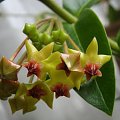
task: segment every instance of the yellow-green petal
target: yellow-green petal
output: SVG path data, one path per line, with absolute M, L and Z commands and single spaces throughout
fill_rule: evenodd
M 55 52 L 51 54 L 48 58 L 43 61 L 41 62 L 43 62 L 45 67 L 47 67 L 45 68 L 49 70 L 47 71 L 52 71 L 52 69 L 56 69 L 56 67 L 61 61 L 60 57 L 60 53 L 59 52 Z
M 54 43 L 53 42 L 49 44 L 44 47 L 39 51 L 39 55 L 41 58 L 41 60 L 43 60 L 49 57 L 53 51 Z
M 111 57 L 110 55 L 99 55 L 99 60 L 101 65 L 103 65 L 109 61 L 110 61 Z
M 10 106 L 13 114 L 14 113 L 17 111 L 21 110 L 23 107 L 24 103 L 24 99 L 22 97 L 18 97 L 16 98 L 10 98 L 9 101 Z
M 25 44 L 26 46 L 27 52 L 27 56 L 28 60 L 29 60 L 33 59 L 33 55 L 36 54 L 34 53 L 39 51 L 31 44 L 33 43 L 29 43 L 31 42 L 27 40 Z
M 20 65 L 18 65 L 8 60 L 4 57 L 2 57 L 1 62 L 1 67 L 3 68 L 0 68 L 1 70 L 2 75 L 5 77 L 5 76 L 9 79 L 14 80 L 12 79 L 17 80 L 16 76 L 17 78 L 17 73 L 20 67 Z M 10 77 L 7 77 L 8 76 Z
M 50 80 L 46 81 L 46 83 L 47 83 L 49 87 L 53 87 L 55 85 L 59 83 L 62 83 L 68 85 L 70 89 L 74 87 L 74 85 L 73 81 L 66 76 L 65 71 L 61 70 L 51 70 L 49 73 L 50 76 Z
M 86 53 L 89 57 L 91 57 L 98 54 L 98 44 L 96 38 L 94 37 L 90 44 L 89 44 L 87 48 Z
M 71 72 L 71 73 L 68 79 L 72 81 L 73 81 L 75 87 L 79 90 L 80 88 L 80 86 L 83 80 L 84 74 L 79 72 Z

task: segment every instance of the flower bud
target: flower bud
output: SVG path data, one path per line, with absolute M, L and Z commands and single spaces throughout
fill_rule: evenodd
M 26 23 L 24 29 L 23 28 L 23 33 L 25 33 L 32 41 L 33 42 L 38 42 L 40 37 L 39 32 L 38 32 L 36 27 L 35 24 L 30 24 Z
M 40 41 L 44 44 L 46 45 L 52 42 L 52 39 L 50 35 L 46 33 L 42 33 L 41 35 L 40 33 Z
M 55 43 L 56 42 L 60 42 L 62 45 L 64 42 L 65 41 L 68 39 L 68 36 L 64 31 L 59 29 L 60 30 L 54 31 L 52 33 L 52 37 Z

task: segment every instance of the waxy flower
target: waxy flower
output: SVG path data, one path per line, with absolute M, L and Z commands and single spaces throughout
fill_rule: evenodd
M 16 93 L 17 87 L 18 89 L 19 84 L 17 76 L 17 74 L 20 68 L 20 65 L 18 65 L 12 62 L 4 57 L 3 56 L 0 62 L 0 99 L 4 99 L 3 100 L 8 98 L 12 94 Z
M 58 64 L 56 68 L 58 69 L 56 70 L 65 70 L 66 75 L 69 76 L 71 71 L 83 72 L 82 71 L 82 69 L 80 63 L 80 54 L 79 53 L 67 54 L 62 54 L 61 52 L 61 59 L 62 63 Z
M 26 76 L 29 76 L 33 74 L 34 74 L 41 79 L 45 79 L 44 78 L 46 74 L 43 63 L 41 62 L 50 56 L 53 50 L 54 44 L 55 43 L 51 43 L 46 46 L 39 51 L 28 41 L 26 41 L 27 56 L 28 62 L 27 64 L 23 65 L 24 66 L 28 69 L 28 75 Z
M 36 108 L 35 104 L 40 100 L 42 99 L 50 108 L 52 108 L 53 102 L 53 94 L 52 92 L 46 83 L 42 81 L 39 80 L 34 83 L 32 84 L 21 84 L 14 98 L 10 99 L 9 98 L 9 102 L 11 106 L 11 108 L 13 113 L 21 109 L 23 109 L 23 113 L 31 112 L 32 111 L 36 109 Z
M 82 59 L 80 59 L 82 67 L 84 68 L 84 71 L 86 75 L 88 81 L 92 76 L 100 76 L 98 77 L 102 76 L 102 73 L 100 72 L 100 68 L 111 59 L 111 56 L 109 55 L 101 55 L 103 54 L 98 55 L 98 44 L 96 38 L 93 38 L 93 39 L 89 45 L 88 46 L 86 50 L 86 53 L 85 54 L 81 52 L 80 51 L 81 56 L 79 57 Z
M 57 98 L 61 96 L 70 97 L 70 92 L 69 94 L 70 88 L 71 90 L 74 86 L 74 82 L 73 84 L 72 80 L 69 80 L 64 71 L 56 70 L 51 70 L 51 72 L 49 72 L 50 78 L 51 79 L 46 81 L 46 82 L 53 92 L 55 92 L 56 99 Z
M 57 71 L 56 66 L 61 63 L 60 53 L 58 52 L 56 52 L 52 54 L 45 60 L 42 62 L 44 63 L 48 73 L 50 77 L 50 80 L 47 80 L 46 82 L 53 92 L 55 92 L 56 96 L 57 99 L 59 96 L 64 96 L 68 97 L 70 96 L 69 94 L 69 90 L 73 88 L 74 86 L 73 81 L 69 79 L 66 75 L 65 71 L 63 70 L 58 70 Z
M 82 70 L 79 61 L 80 63 L 80 55 L 78 54 L 72 54 L 68 55 L 66 54 L 62 54 L 58 52 L 56 52 L 54 53 L 47 58 L 47 59 L 43 61 L 45 64 L 46 69 L 49 69 L 47 70 L 50 77 L 50 80 L 46 81 L 46 82 L 50 87 L 53 92 L 55 92 L 56 96 L 57 99 L 59 96 L 63 96 L 70 97 L 69 92 L 69 90 L 73 88 L 73 87 L 77 87 L 78 90 L 80 87 L 81 81 L 82 83 L 83 72 Z
M 83 70 L 80 63 L 80 54 L 78 53 L 74 53 L 70 54 L 61 54 L 61 57 L 62 63 L 58 64 L 56 68 L 58 69 L 56 70 L 64 70 L 66 74 L 69 78 L 70 79 L 72 80 L 76 88 L 79 89 L 82 81 L 83 75 L 84 75 Z
M 100 70 L 101 67 L 111 59 L 111 55 L 101 55 L 103 54 L 98 55 L 98 44 L 96 38 L 94 37 L 90 44 L 88 46 L 86 50 L 86 53 L 80 52 L 79 51 L 80 57 L 80 62 L 82 69 L 83 67 L 84 72 L 86 75 L 87 80 L 90 80 L 92 76 L 93 77 L 97 76 L 101 77 L 102 75 L 101 71 Z M 68 49 L 69 53 L 70 54 L 74 53 L 78 53 L 78 51 L 70 49 Z

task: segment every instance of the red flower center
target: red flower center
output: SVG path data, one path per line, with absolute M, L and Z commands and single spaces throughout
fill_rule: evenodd
M 23 66 L 25 67 L 29 70 L 28 71 L 27 77 L 28 77 L 34 74 L 38 77 L 40 76 L 40 64 L 33 60 L 30 61 L 26 64 Z
M 87 64 L 84 69 L 85 75 L 86 73 L 87 80 L 90 80 L 92 76 L 100 76 L 98 77 L 102 76 L 102 74 L 100 70 L 98 69 L 100 69 L 100 65 L 98 64 Z
M 56 95 L 56 99 L 57 98 L 61 96 L 71 97 L 70 96 L 69 89 L 68 85 L 60 83 L 56 84 L 52 89 L 53 93 L 54 91 Z
M 40 96 L 45 96 L 46 95 L 46 91 L 41 88 L 39 88 L 41 87 L 37 85 L 35 86 L 30 90 L 29 89 L 27 95 L 30 96 L 34 97 L 32 98 L 37 98 L 38 100 L 42 97 Z

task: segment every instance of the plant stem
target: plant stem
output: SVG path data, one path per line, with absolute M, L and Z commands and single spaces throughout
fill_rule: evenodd
M 39 28 L 40 27 L 47 22 L 48 22 L 52 19 L 51 18 L 47 18 L 47 19 L 40 20 L 35 23 L 37 27 L 38 30 Z
M 51 19 L 50 25 L 49 26 L 47 30 L 46 29 L 46 33 L 51 34 L 51 32 L 54 26 L 55 21 L 53 20 L 55 19 Z
M 67 55 L 68 51 L 68 47 L 66 42 L 64 42 L 64 53 L 66 53 Z
M 43 3 L 51 9 L 65 20 L 69 23 L 75 23 L 77 20 L 78 19 L 71 14 L 61 7 L 53 0 L 38 0 L 41 1 Z
M 17 64 L 21 65 L 24 60 L 25 60 L 27 54 L 26 50 L 17 62 Z
M 108 39 L 108 40 L 112 49 L 118 53 L 120 54 L 120 49 L 117 43 L 118 42 L 116 42 L 113 40 L 109 38 Z
M 72 40 L 70 36 L 69 37 L 69 43 L 70 41 L 71 45 L 73 45 L 73 46 L 76 50 L 80 51 L 79 47 L 78 47 L 74 41 Z
M 27 41 L 28 39 L 27 37 L 16 50 L 12 56 L 11 56 L 10 60 L 13 61 L 16 57 L 20 51 L 23 47 L 25 43 L 26 39 Z
M 41 20 L 41 19 L 37 21 L 36 22 L 35 24 L 37 25 L 47 21 L 51 20 L 51 18 L 49 18 L 45 19 Z

